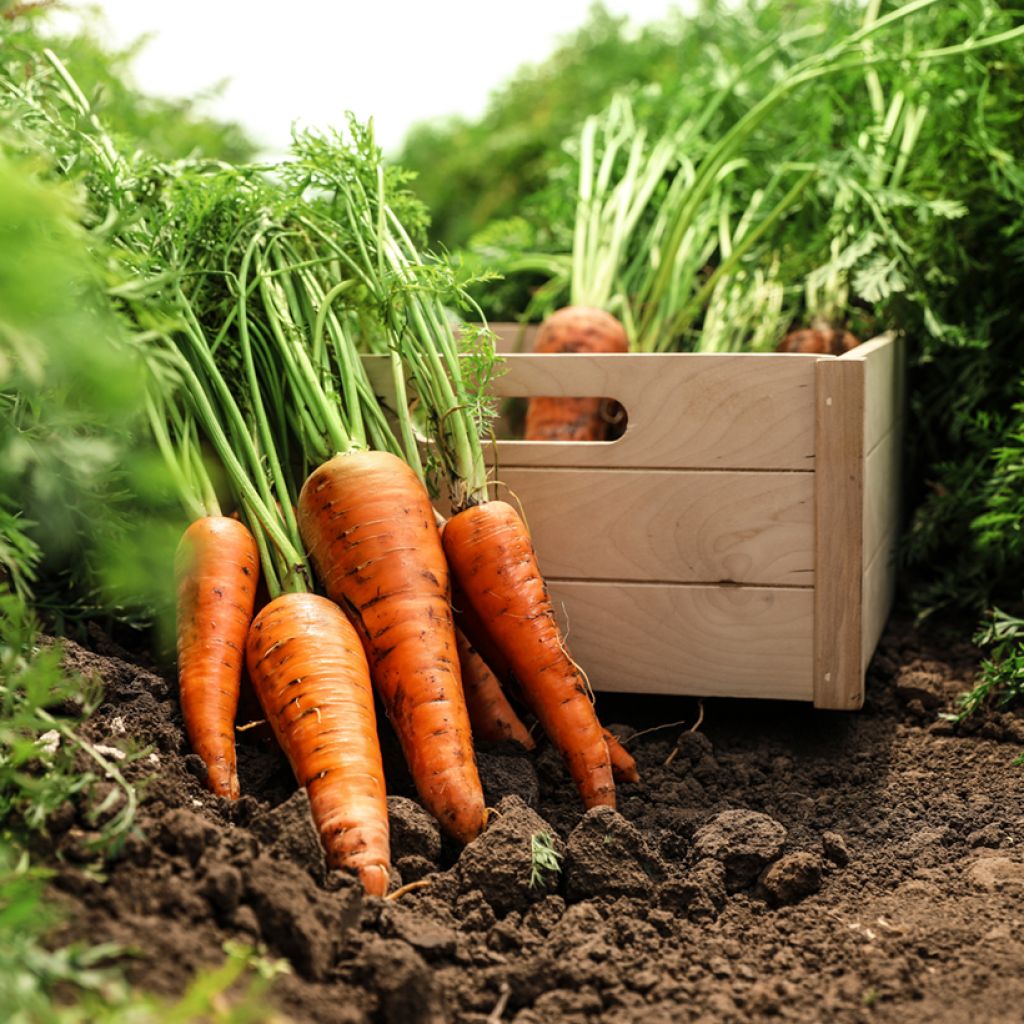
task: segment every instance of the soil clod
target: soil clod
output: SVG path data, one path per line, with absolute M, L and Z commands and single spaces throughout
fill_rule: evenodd
M 727 887 L 731 892 L 745 887 L 753 882 L 762 868 L 781 855 L 788 831 L 781 823 L 765 814 L 747 810 L 729 810 L 719 814 L 694 834 L 693 851 L 698 858 L 712 858 L 721 862 L 725 868 Z

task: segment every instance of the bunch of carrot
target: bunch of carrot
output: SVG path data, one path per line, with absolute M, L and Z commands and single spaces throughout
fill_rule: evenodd
M 230 799 L 239 796 L 233 730 L 244 666 L 270 725 L 309 799 L 331 866 L 357 871 L 367 891 L 382 896 L 390 880 L 386 792 L 375 718 L 375 694 L 395 729 L 422 801 L 455 840 L 469 843 L 485 827 L 486 815 L 472 739 L 511 740 L 531 749 L 535 742 L 502 690 L 511 684 L 564 757 L 586 806 L 615 803 L 613 773 L 635 779 L 635 765 L 598 723 L 586 678 L 565 648 L 524 522 L 510 505 L 489 499 L 481 441 L 488 412 L 482 393 L 494 357 L 486 347 L 459 351 L 444 302 L 462 297 L 444 263 L 422 257 L 401 212 L 415 221 L 416 209 L 383 162 L 368 130 L 352 122 L 350 139 L 304 135 L 274 181 L 210 169 L 175 184 L 196 239 L 180 238 L 175 258 L 189 269 L 189 286 L 174 285 L 175 328 L 156 332 L 157 346 L 180 383 L 170 402 L 154 387 L 152 425 L 193 520 L 181 542 L 178 559 L 178 654 L 182 710 L 190 742 L 207 766 L 210 789 Z M 386 412 L 366 374 L 363 353 L 384 350 L 395 401 Z M 200 440 L 213 447 L 238 517 L 223 516 L 205 467 Z M 490 652 L 491 664 L 454 624 L 452 580 L 461 588 L 455 607 L 474 616 L 476 644 Z M 430 492 L 446 483 L 452 514 L 441 530 Z M 270 601 L 256 607 L 259 570 Z M 211 245 L 229 209 L 232 230 Z

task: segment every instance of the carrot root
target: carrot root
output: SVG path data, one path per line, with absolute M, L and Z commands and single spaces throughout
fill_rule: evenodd
M 359 452 L 337 456 L 316 469 L 305 482 L 299 500 L 299 528 L 329 596 L 345 610 L 363 641 L 374 682 L 397 733 L 422 801 L 450 835 L 464 843 L 478 836 L 484 825 L 484 800 L 472 745 L 472 734 L 462 686 L 449 595 L 449 573 L 429 497 L 413 471 L 397 457 L 384 452 Z
M 561 752 L 586 806 L 615 805 L 615 792 L 608 750 L 591 701 L 585 678 L 566 651 L 525 525 L 513 507 L 502 501 L 491 501 L 462 510 L 447 522 L 443 535 L 445 554 L 462 591 L 482 619 L 492 639 L 500 646 L 543 728 Z
M 295 593 L 282 595 L 266 606 L 251 624 L 247 647 L 249 670 L 257 696 L 300 785 L 307 789 L 311 810 L 331 867 L 356 872 L 368 894 L 382 896 L 387 892 L 390 858 L 386 792 L 368 664 L 359 638 L 349 620 L 333 602 L 313 594 Z
M 516 742 L 528 751 L 534 749 L 535 743 L 526 727 L 510 704 L 495 674 L 460 629 L 456 628 L 456 639 L 467 706 L 474 737 L 487 742 Z
M 606 728 L 602 728 L 602 733 L 606 743 L 614 777 L 617 782 L 638 783 L 640 779 L 636 761 L 615 736 Z
M 255 539 L 245 525 L 230 517 L 210 516 L 194 521 L 183 534 L 174 559 L 177 584 L 177 646 L 180 701 L 184 723 L 191 747 L 207 766 L 209 787 L 215 794 L 235 800 L 239 795 L 234 729 L 244 660 L 245 639 L 252 617 L 259 571 L 259 556 Z
M 538 333 L 534 347 L 536 353 L 612 353 L 628 351 L 628 338 L 622 325 L 614 316 L 600 309 L 584 306 L 569 306 L 558 310 L 545 320 Z M 605 440 L 610 420 L 601 397 L 537 397 L 528 402 L 524 437 L 528 440 L 569 440 L 588 441 Z

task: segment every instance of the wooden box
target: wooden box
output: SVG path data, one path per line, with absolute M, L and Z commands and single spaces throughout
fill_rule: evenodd
M 628 425 L 620 440 L 592 443 L 501 440 L 492 448 L 499 498 L 521 502 L 571 650 L 597 690 L 806 700 L 821 708 L 856 709 L 863 703 L 864 675 L 892 603 L 898 514 L 902 358 L 899 339 L 883 335 L 841 357 L 765 354 L 509 355 L 494 390 L 500 396 L 602 396 L 616 399 L 627 409 Z M 500 349 L 531 348 L 530 328 L 495 324 Z

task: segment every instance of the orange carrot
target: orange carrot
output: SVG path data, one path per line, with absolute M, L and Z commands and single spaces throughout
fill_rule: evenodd
M 461 681 L 449 595 L 449 574 L 429 497 L 412 469 L 395 456 L 384 452 L 356 452 L 337 456 L 317 468 L 304 483 L 299 500 L 299 528 L 328 594 L 345 609 L 363 640 L 375 684 L 397 733 L 422 800 L 447 831 L 459 841 L 468 842 L 481 832 L 484 822 L 484 800 L 473 751 L 470 724 Z
M 838 357 L 861 343 L 851 332 L 826 325 L 794 330 L 788 333 L 777 348 L 778 352 L 834 355 Z
M 510 665 L 498 646 L 491 637 L 473 606 L 464 595 L 453 576 L 451 580 L 451 600 L 456 628 L 462 632 L 471 646 L 476 650 L 503 686 L 518 686 Z
M 287 593 L 268 604 L 253 621 L 247 644 L 249 673 L 264 712 L 301 785 L 307 789 L 312 813 L 331 867 L 355 871 L 369 895 L 384 896 L 389 882 L 389 835 L 385 781 L 377 734 L 373 695 L 366 657 L 358 634 L 337 605 L 323 597 L 306 593 Z
M 461 630 L 456 627 L 456 640 L 466 701 L 473 733 L 476 738 L 489 742 L 515 741 L 528 750 L 534 749 L 535 743 L 528 731 L 510 704 L 495 674 L 472 645 Z
M 628 351 L 628 339 L 622 324 L 612 315 L 599 309 L 585 306 L 570 306 L 558 310 L 545 320 L 538 333 L 534 347 L 536 353 L 613 353 Z M 599 397 L 565 398 L 540 397 L 529 400 L 527 410 L 525 436 L 526 440 L 604 440 L 607 434 L 608 417 L 603 414 L 603 399 Z
M 561 752 L 586 806 L 615 805 L 615 793 L 609 756 L 583 674 L 566 651 L 524 522 L 506 502 L 490 501 L 463 510 L 448 520 L 442 538 L 450 567 L 466 597 L 483 620 L 490 635 L 501 648 L 544 730 Z
M 245 637 L 252 618 L 259 568 L 257 543 L 245 525 L 229 517 L 208 516 L 194 521 L 185 532 L 174 557 L 177 583 L 177 646 L 180 701 L 186 732 L 193 750 L 207 766 L 209 787 L 215 794 L 234 799 L 239 796 L 234 735 L 234 728 L 244 656 Z
M 606 742 L 612 767 L 613 776 L 617 782 L 628 782 L 635 783 L 641 781 L 635 760 L 616 737 L 606 728 L 602 728 L 602 733 Z

